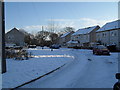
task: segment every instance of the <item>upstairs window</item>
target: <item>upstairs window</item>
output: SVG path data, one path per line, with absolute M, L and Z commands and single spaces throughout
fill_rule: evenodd
M 103 36 L 104 38 L 104 33 L 102 34 Z
M 114 32 L 114 36 L 117 36 L 116 32 L 115 34 Z
M 115 33 L 111 32 L 111 36 L 114 36 L 114 34 Z
M 100 35 L 97 35 L 98 38 Z

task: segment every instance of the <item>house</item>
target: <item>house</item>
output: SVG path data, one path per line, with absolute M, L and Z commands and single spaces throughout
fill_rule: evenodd
M 66 46 L 68 41 L 72 40 L 71 39 L 71 35 L 75 32 L 73 31 L 69 32 L 68 32 L 60 36 L 59 40 L 59 44 L 63 45 L 61 46 Z
M 20 46 L 24 46 L 25 44 L 24 40 L 25 36 L 25 34 L 16 28 L 11 29 L 13 30 L 8 31 L 5 35 L 5 40 L 6 44 L 15 44 Z
M 74 41 L 78 41 L 77 46 L 80 47 L 91 47 L 91 43 L 97 42 L 96 41 L 96 31 L 100 28 L 97 24 L 97 26 L 89 27 L 77 30 L 76 32 L 72 34 L 71 40 Z
M 102 44 L 106 46 L 111 45 L 116 45 L 116 48 L 120 50 L 120 27 L 119 23 L 120 25 L 120 20 L 116 20 L 116 21 L 106 23 L 105 25 L 98 30 L 96 32 L 96 38 L 97 36 L 96 40 Z

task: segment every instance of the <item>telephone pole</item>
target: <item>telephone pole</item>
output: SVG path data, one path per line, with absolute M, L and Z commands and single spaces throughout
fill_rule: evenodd
M 1 37 L 2 35 L 0 43 L 1 45 L 0 44 L 1 54 L 1 67 L 2 65 L 1 69 L 2 67 L 2 73 L 5 73 L 6 71 L 6 64 L 5 51 L 5 17 L 4 12 L 5 14 L 4 9 L 4 0 L 0 0 L 0 32 L 1 36 L 0 34 Z

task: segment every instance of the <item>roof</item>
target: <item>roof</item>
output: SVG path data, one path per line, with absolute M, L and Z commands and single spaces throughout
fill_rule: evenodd
M 25 35 L 25 33 L 20 30 L 16 29 L 18 28 L 14 28 L 12 29 L 5 34 L 12 32 L 11 31 L 15 30 Z
M 66 33 L 61 36 L 62 37 L 64 37 L 71 33 L 72 32 L 68 32 Z
M 71 35 L 74 35 L 85 34 L 89 33 L 97 27 L 99 26 L 97 25 L 98 26 L 89 27 L 77 30 L 76 32 Z
M 96 31 L 96 32 L 100 32 L 100 31 L 107 31 L 107 30 L 116 29 L 120 28 L 120 25 L 119 24 L 120 24 L 120 20 L 117 20 L 112 22 L 109 22 L 105 24 L 103 27 Z M 119 23 L 119 24 L 118 24 Z
M 23 29 L 19 29 L 19 31 L 26 35 L 28 35 L 28 33 Z

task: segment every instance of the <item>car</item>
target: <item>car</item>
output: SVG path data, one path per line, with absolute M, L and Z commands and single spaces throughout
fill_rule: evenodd
M 115 83 L 113 87 L 113 90 L 120 90 L 120 73 L 116 73 L 116 79 L 118 79 L 118 82 Z
M 59 49 L 61 46 L 58 44 L 54 44 L 50 46 L 50 48 L 55 49 Z
M 28 48 L 36 48 L 36 45 L 29 45 Z
M 8 49 L 12 49 L 17 45 L 15 44 L 5 44 L 5 48 Z
M 110 51 L 107 49 L 108 48 L 103 45 L 98 45 L 94 47 L 93 48 L 93 54 L 100 55 L 110 55 Z

